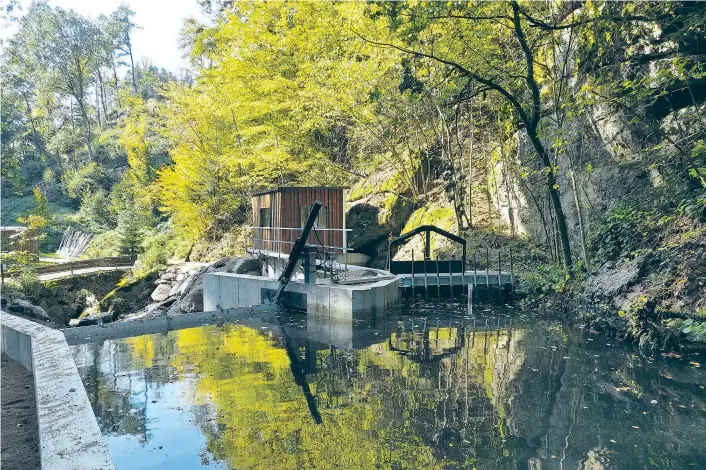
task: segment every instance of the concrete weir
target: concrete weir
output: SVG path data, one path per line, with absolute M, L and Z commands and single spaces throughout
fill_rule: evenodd
M 290 282 L 282 298 L 282 303 L 285 307 L 310 313 L 341 319 L 365 319 L 385 311 L 398 302 L 400 287 L 400 278 L 388 276 L 363 284 L 307 284 L 300 282 Z M 271 303 L 279 285 L 279 281 L 269 277 L 227 273 L 209 273 L 204 275 L 204 309 L 213 311 Z
M 45 470 L 110 470 L 114 468 L 77 368 L 63 332 L 2 312 L 2 352 L 21 364 L 33 374 L 37 411 L 41 468 Z

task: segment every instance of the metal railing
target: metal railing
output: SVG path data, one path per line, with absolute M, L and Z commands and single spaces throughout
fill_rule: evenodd
M 351 229 L 318 228 L 314 227 L 307 240 L 307 245 L 313 248 L 316 254 L 316 264 L 321 268 L 317 272 L 317 277 L 330 277 L 333 282 L 339 282 L 342 277 L 345 281 L 348 276 L 348 254 L 351 250 L 347 245 L 347 236 Z M 292 247 L 304 228 L 266 227 L 252 227 L 252 247 L 251 252 L 264 251 L 285 255 L 289 255 Z M 343 262 L 335 260 L 337 254 L 343 254 Z M 303 272 L 303 265 L 298 268 Z
M 252 233 L 253 249 L 257 249 L 283 253 L 289 253 L 291 247 L 299 236 L 303 228 L 263 227 L 252 227 Z M 318 246 L 326 250 L 344 253 L 350 250 L 347 246 L 347 235 L 352 229 L 315 228 L 314 227 L 307 240 L 307 244 Z

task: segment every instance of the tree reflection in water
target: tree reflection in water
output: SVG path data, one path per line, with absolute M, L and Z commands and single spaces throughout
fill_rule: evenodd
M 705 431 L 704 374 L 685 359 L 643 359 L 632 348 L 549 322 L 503 316 L 454 318 L 405 318 L 372 327 L 356 326 L 349 330 L 351 347 L 340 348 L 340 335 L 332 341 L 332 325 L 302 324 L 301 318 L 280 318 L 274 323 L 229 324 L 196 328 L 73 347 L 76 359 L 117 468 L 138 468 L 140 462 L 156 463 L 166 468 L 187 468 L 177 454 L 199 456 L 199 465 L 226 468 L 594 468 L 704 468 L 706 461 L 702 454 Z M 172 441 L 196 429 L 203 440 L 175 450 Z M 147 454 L 158 440 L 166 455 Z M 137 436 L 127 453 L 123 440 L 126 435 Z M 171 427 L 160 425 L 184 416 L 189 416 Z

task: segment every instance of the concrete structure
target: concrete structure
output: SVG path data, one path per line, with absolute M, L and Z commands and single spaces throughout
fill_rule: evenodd
M 203 312 L 145 319 L 139 320 L 70 328 L 62 331 L 69 345 L 83 344 L 157 333 L 165 333 L 175 330 L 213 324 L 218 324 L 228 321 L 238 321 L 253 315 L 261 315 L 269 313 L 278 313 L 279 309 L 273 305 L 263 305 L 246 308 L 229 309 L 219 312 Z
M 290 282 L 284 293 L 282 301 L 285 307 L 309 313 L 343 319 L 365 319 L 384 312 L 399 300 L 399 278 L 390 276 L 381 276 L 378 281 L 371 277 L 371 282 L 355 285 L 327 284 L 306 284 L 298 282 Z M 204 277 L 204 310 L 217 310 L 240 307 L 245 307 L 270 303 L 279 286 L 279 281 L 273 278 L 229 273 L 206 273 Z
M 41 467 L 45 470 L 109 470 L 114 468 L 68 345 L 64 336 L 61 332 L 1 311 L 2 329 L 2 352 L 28 369 L 34 375 L 34 388 L 36 397 Z

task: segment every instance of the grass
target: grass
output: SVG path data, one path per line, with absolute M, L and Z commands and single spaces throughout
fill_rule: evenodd
M 11 225 L 18 225 L 17 218 L 25 216 L 35 208 L 34 197 L 31 195 L 19 197 L 3 197 L 2 199 L 0 219 L 3 226 Z M 72 215 L 76 212 L 72 208 L 52 202 L 49 202 L 49 209 L 51 214 L 55 215 L 57 222 L 60 223 L 67 217 Z

